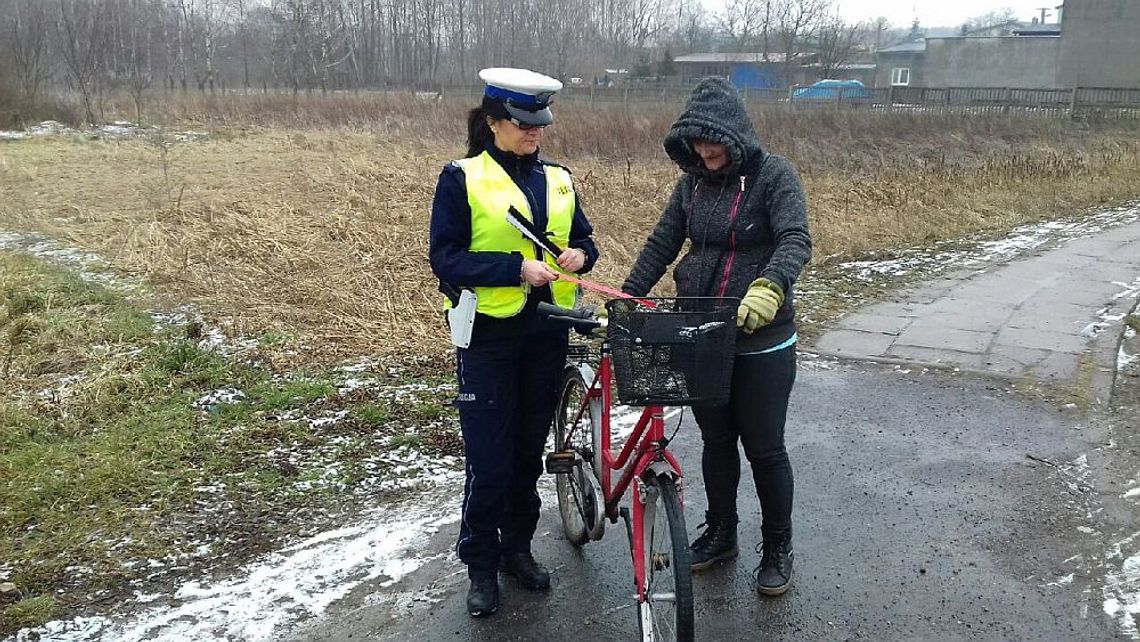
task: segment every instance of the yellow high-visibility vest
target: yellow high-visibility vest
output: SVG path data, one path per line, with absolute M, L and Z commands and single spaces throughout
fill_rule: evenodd
M 536 259 L 536 249 L 533 243 L 507 222 L 507 213 L 512 205 L 533 222 L 533 214 L 524 193 L 488 152 L 454 162 L 463 169 L 471 215 L 471 252 L 518 252 L 526 259 Z M 568 248 L 571 225 L 575 209 L 575 196 L 569 171 L 559 166 L 544 165 L 547 189 L 547 231 L 551 240 L 560 247 Z M 489 287 L 477 286 L 473 288 L 478 298 L 477 311 L 491 317 L 506 318 L 517 314 L 524 308 L 530 285 L 524 282 L 516 286 Z M 571 308 L 577 303 L 578 284 L 556 280 L 550 284 L 555 305 Z M 544 261 L 557 271 L 561 271 L 554 258 L 542 251 Z M 450 301 L 445 301 L 445 308 L 450 306 Z

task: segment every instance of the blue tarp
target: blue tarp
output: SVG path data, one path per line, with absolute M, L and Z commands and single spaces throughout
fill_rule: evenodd
M 729 80 L 737 88 L 781 88 L 783 84 L 780 80 L 780 71 L 776 65 L 735 64 L 731 67 Z

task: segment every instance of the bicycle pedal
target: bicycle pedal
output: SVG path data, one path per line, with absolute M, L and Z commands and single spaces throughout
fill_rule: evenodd
M 548 453 L 545 458 L 545 468 L 547 473 L 552 474 L 568 474 L 573 471 L 577 461 L 576 452 L 571 450 Z

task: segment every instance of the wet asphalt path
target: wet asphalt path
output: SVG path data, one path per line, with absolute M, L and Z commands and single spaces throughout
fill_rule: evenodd
M 1071 576 L 1072 560 L 1094 555 L 1097 544 L 1081 532 L 1096 512 L 1079 482 L 1081 455 L 1096 450 L 1108 437 L 1076 411 L 1024 399 L 1005 381 L 885 366 L 804 359 L 793 395 L 787 440 L 796 475 L 795 530 L 796 574 L 793 590 L 781 598 L 761 599 L 748 586 L 759 557 L 752 549 L 759 537 L 759 509 L 749 476 L 741 478 L 741 558 L 695 577 L 697 632 L 700 640 L 821 640 L 1112 639 L 1116 632 L 1103 610 L 1093 574 Z M 528 594 L 504 577 L 501 610 L 492 618 L 473 620 L 464 613 L 466 582 L 461 568 L 447 552 L 454 538 L 454 523 L 430 542 L 440 557 L 391 587 L 366 586 L 290 639 L 299 642 L 326 640 L 632 640 L 637 636 L 624 525 L 609 525 L 604 539 L 577 550 L 563 539 L 550 493 L 533 550 L 554 572 L 554 587 L 548 595 Z M 699 434 L 688 415 L 674 446 L 687 472 L 686 512 L 691 536 L 706 507 L 699 464 Z M 387 591 L 428 599 L 376 600 L 376 594 Z

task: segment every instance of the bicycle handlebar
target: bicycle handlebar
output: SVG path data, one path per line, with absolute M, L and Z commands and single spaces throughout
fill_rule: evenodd
M 593 308 L 568 309 L 546 302 L 539 302 L 536 308 L 536 312 L 552 321 L 565 323 L 577 330 L 586 332 L 602 326 L 602 322 L 595 316 Z
M 588 308 L 568 309 L 546 302 L 539 302 L 537 305 L 537 312 L 545 316 L 563 316 L 583 320 L 587 320 L 594 319 L 593 310 Z

